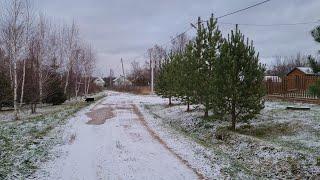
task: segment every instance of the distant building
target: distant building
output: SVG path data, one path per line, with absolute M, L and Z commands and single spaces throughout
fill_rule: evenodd
M 96 78 L 95 78 L 93 82 L 94 84 L 100 87 L 104 87 L 105 85 L 105 81 L 100 77 Z
M 113 80 L 115 86 L 128 86 L 132 85 L 132 82 L 128 80 L 128 79 L 123 76 L 120 76 L 116 78 Z
M 312 84 L 320 78 L 320 74 L 318 73 L 314 73 L 314 71 L 309 67 L 296 67 L 288 73 L 286 77 L 287 85 L 288 90 L 307 90 L 311 84 Z
M 282 79 L 278 76 L 265 76 L 264 79 L 265 82 L 276 82 L 281 83 L 282 81 Z
M 311 76 L 318 75 L 314 73 L 312 69 L 313 68 L 307 67 L 296 67 L 287 74 L 287 77 L 298 76 Z

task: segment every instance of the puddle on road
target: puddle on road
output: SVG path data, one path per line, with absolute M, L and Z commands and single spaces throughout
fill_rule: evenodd
M 113 111 L 114 110 L 113 108 L 109 106 L 110 107 L 105 107 L 97 109 L 92 110 L 86 114 L 91 120 L 88 121 L 87 124 L 92 125 L 101 125 L 105 123 L 107 119 L 111 119 L 111 118 L 115 117 L 115 115 Z

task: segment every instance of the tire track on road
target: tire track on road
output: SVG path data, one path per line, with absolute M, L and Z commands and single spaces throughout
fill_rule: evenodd
M 143 126 L 145 127 L 148 132 L 152 137 L 152 138 L 156 140 L 166 149 L 172 154 L 183 164 L 188 168 L 194 172 L 198 177 L 198 179 L 207 179 L 204 177 L 205 176 L 196 170 L 198 169 L 193 168 L 190 163 L 186 160 L 184 159 L 171 148 L 170 148 L 164 140 L 156 134 L 156 132 L 151 129 L 148 125 L 143 115 L 137 106 L 138 105 L 132 104 L 132 109 L 134 113 L 138 116 L 138 119 Z

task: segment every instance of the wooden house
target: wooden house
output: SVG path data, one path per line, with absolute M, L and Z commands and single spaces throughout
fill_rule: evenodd
M 312 68 L 308 67 L 296 67 L 288 73 L 285 79 L 287 86 L 287 90 L 290 91 L 303 90 L 307 90 L 311 84 L 312 84 L 320 78 L 319 74 L 313 72 Z

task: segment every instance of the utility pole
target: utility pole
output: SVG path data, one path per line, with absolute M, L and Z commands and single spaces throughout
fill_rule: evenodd
M 125 77 L 125 73 L 124 68 L 123 59 L 121 57 L 122 68 L 123 74 L 124 79 Z
M 112 83 L 113 77 L 112 69 L 110 69 L 109 82 L 110 89 L 112 87 Z
M 151 94 L 154 94 L 154 67 L 155 63 L 154 65 L 154 59 L 153 61 L 152 56 L 150 56 L 151 70 Z

